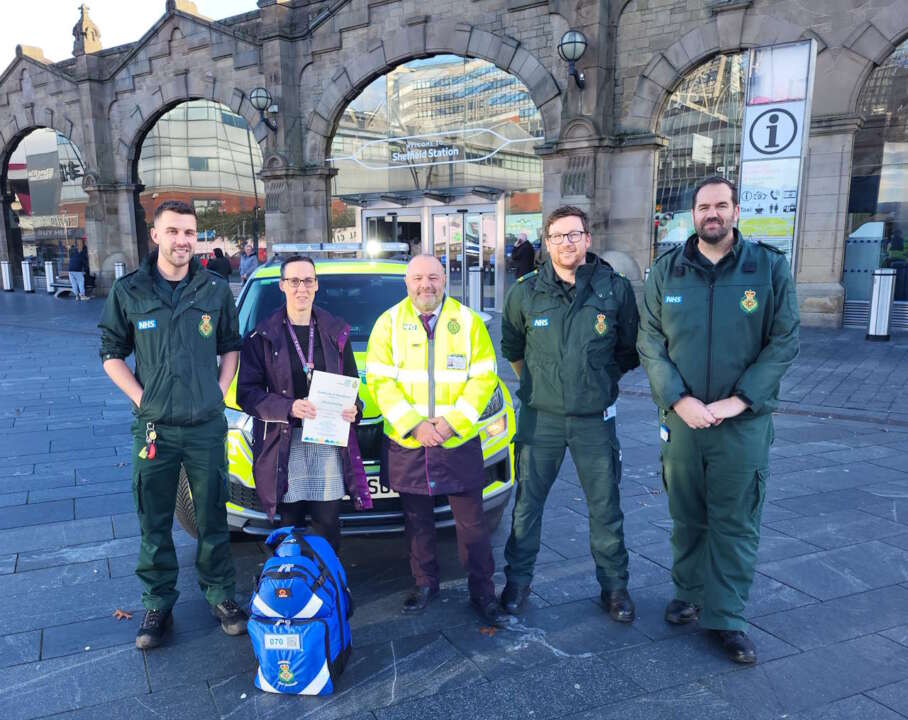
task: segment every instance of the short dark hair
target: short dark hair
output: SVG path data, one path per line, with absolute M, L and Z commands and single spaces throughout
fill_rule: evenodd
M 158 205 L 154 212 L 153 221 L 156 221 L 163 213 L 168 211 L 183 215 L 191 215 L 196 218 L 196 212 L 192 206 L 182 201 L 176 200 L 167 200 Z
M 543 237 L 547 239 L 549 234 L 549 229 L 552 223 L 560 219 L 567 217 L 578 217 L 581 221 L 584 232 L 589 233 L 589 226 L 588 217 L 584 211 L 575 206 L 567 205 L 558 208 L 548 215 L 543 230 Z
M 219 258 L 224 257 L 224 254 L 221 248 L 214 248 L 213 253 L 214 251 L 214 256 Z
M 280 268 L 280 276 L 282 280 L 285 275 L 285 269 L 287 265 L 296 262 L 306 262 L 313 266 L 313 270 L 315 273 L 315 263 L 312 257 L 300 255 L 293 255 L 282 261 Z
M 727 186 L 731 191 L 732 202 L 734 207 L 738 205 L 738 194 L 737 187 L 727 179 L 721 176 L 715 175 L 702 180 L 694 189 L 692 200 L 692 210 L 696 207 L 697 196 L 700 190 L 705 186 L 718 184 Z

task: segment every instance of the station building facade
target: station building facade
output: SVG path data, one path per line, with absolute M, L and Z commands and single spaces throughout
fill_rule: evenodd
M 908 1 L 808 0 L 636 0 L 569 3 L 558 0 L 475 0 L 454 5 L 436 0 L 259 0 L 257 10 L 227 19 L 206 19 L 186 0 L 167 0 L 160 20 L 133 44 L 102 50 L 98 30 L 85 15 L 78 21 L 73 59 L 49 63 L 39 49 L 21 46 L 0 79 L 0 176 L 4 221 L 0 226 L 0 258 L 17 263 L 36 248 L 84 235 L 100 287 L 110 287 L 115 261 L 133 268 L 148 249 L 148 214 L 156 199 L 178 192 L 207 212 L 232 215 L 213 230 L 236 238 L 247 234 L 244 212 L 260 218 L 269 242 L 397 240 L 441 257 L 453 286 L 466 288 L 465 270 L 481 269 L 484 307 L 497 308 L 510 281 L 507 256 L 516 237 L 538 240 L 543 215 L 563 203 L 578 205 L 590 214 L 594 249 L 638 285 L 656 254 L 687 236 L 692 188 L 711 173 L 738 180 L 746 66 L 749 48 L 813 38 L 817 47 L 809 143 L 797 205 L 799 221 L 790 254 L 803 321 L 815 325 L 860 324 L 866 316 L 872 270 L 883 265 L 897 269 L 895 326 L 908 326 L 908 260 L 903 239 L 908 227 Z M 580 30 L 589 44 L 576 65 L 584 80 L 581 87 L 556 49 L 567 30 Z M 57 145 L 56 165 L 26 150 L 36 132 L 52 133 Z M 48 212 L 30 207 L 50 169 L 60 187 Z M 265 87 L 273 99 L 263 114 L 253 106 L 251 91 Z

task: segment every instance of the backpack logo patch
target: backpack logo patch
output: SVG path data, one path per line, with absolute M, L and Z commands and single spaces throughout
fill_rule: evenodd
M 739 303 L 742 310 L 747 313 L 752 313 L 758 309 L 759 304 L 756 298 L 756 291 L 752 290 L 746 290 L 743 297 Z
M 295 684 L 294 679 L 294 675 L 290 668 L 290 663 L 286 661 L 283 661 L 278 663 L 279 670 L 278 678 L 281 683 L 287 685 L 291 685 Z

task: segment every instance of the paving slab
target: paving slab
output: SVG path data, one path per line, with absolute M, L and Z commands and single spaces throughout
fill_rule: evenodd
M 899 682 L 894 683 L 868 691 L 867 695 L 888 708 L 895 711 L 904 716 L 908 716 L 908 678 Z
M 897 627 L 905 621 L 908 604 L 908 589 L 896 585 L 889 587 L 834 599 L 825 602 L 759 617 L 753 621 L 756 625 L 779 638 L 804 650 L 815 648 Z
M 162 720 L 162 718 L 177 720 L 187 719 L 196 720 L 221 720 L 207 683 L 198 683 L 192 685 L 122 698 L 103 704 L 95 705 L 66 713 L 67 720 Z
M 115 513 L 128 513 L 135 510 L 135 501 L 133 493 L 131 491 L 88 497 L 81 497 L 74 499 L 76 519 L 103 516 L 107 517 Z
M 42 525 L 46 523 L 59 522 L 75 519 L 73 513 L 73 500 L 60 500 L 58 501 L 7 507 L 0 513 L 0 530 L 5 529 L 29 526 Z
M 33 663 L 27 663 L 7 668 L 0 675 L 0 716 L 7 720 L 25 720 L 100 704 L 119 698 L 141 694 L 149 691 L 143 655 L 131 647 L 106 650 Z
M 566 657 L 589 658 L 597 654 L 648 643 L 649 639 L 630 624 L 623 624 L 612 621 L 598 602 L 582 601 L 539 609 L 530 608 L 504 629 L 491 633 L 476 627 L 471 631 L 468 626 L 444 631 L 445 636 L 463 654 L 467 657 L 491 680 L 520 672 Z
M 75 545 L 100 540 L 104 540 L 114 537 L 110 518 L 92 518 L 88 519 L 0 530 L 0 553 L 25 552 Z
M 37 661 L 40 657 L 41 645 L 41 631 L 36 630 L 27 632 L 0 636 L 0 668 Z
M 762 662 L 745 672 L 730 673 L 707 678 L 703 683 L 725 699 L 750 709 L 751 714 L 759 720 L 810 709 L 903 679 L 908 676 L 908 648 L 877 635 L 870 635 L 767 662 Z
M 903 645 L 908 646 L 908 624 L 903 624 L 878 633 Z M 899 586 L 904 587 L 908 590 L 908 586 Z
M 29 490 L 28 501 L 32 503 L 42 502 L 67 498 L 77 498 L 106 495 L 110 493 L 119 493 L 131 491 L 131 480 L 119 480 L 111 482 L 72 484 L 54 488 Z
M 569 716 L 569 720 L 742 720 L 742 708 L 726 701 L 699 683 L 691 683 L 636 697 L 632 699 Z
M 818 599 L 825 600 L 908 581 L 908 551 L 877 541 L 869 542 L 758 565 L 760 572 Z
M 16 570 L 17 554 L 0 555 L 0 575 L 4 575 L 12 573 Z
M 526 720 L 529 716 L 536 720 L 555 718 L 615 702 L 640 693 L 640 689 L 605 660 L 598 658 L 567 658 L 539 668 L 476 688 L 468 687 L 464 689 L 412 700 L 373 710 L 377 720 L 448 720 L 454 717 L 476 720 Z
M 103 559 L 90 562 L 66 565 L 62 567 L 28 571 L 19 568 L 15 573 L 0 576 L 0 596 L 7 598 L 19 595 L 28 594 L 34 598 L 49 593 L 55 592 L 57 588 L 101 581 L 109 577 L 107 562 Z
M 904 532 L 904 525 L 882 518 L 860 510 L 842 510 L 818 516 L 803 517 L 793 520 L 781 520 L 770 523 L 772 528 L 788 536 L 802 540 L 819 549 L 830 549 L 898 535 Z M 761 556 L 760 560 L 780 559 Z
M 903 716 L 892 711 L 864 695 L 855 695 L 848 698 L 788 716 L 789 720 L 900 720 Z

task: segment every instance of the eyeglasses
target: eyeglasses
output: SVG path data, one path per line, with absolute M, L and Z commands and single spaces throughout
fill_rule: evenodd
M 299 278 L 292 277 L 288 278 L 284 278 L 280 281 L 285 283 L 294 290 L 298 289 L 301 284 L 307 289 L 313 288 L 317 284 L 317 279 L 313 277 L 305 278 Z
M 576 244 L 580 242 L 587 233 L 584 231 L 573 231 L 566 234 L 553 234 L 547 236 L 547 240 L 554 245 L 560 245 L 566 240 L 572 244 Z

